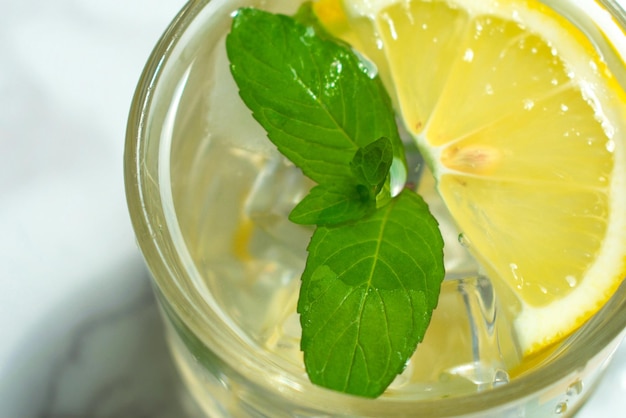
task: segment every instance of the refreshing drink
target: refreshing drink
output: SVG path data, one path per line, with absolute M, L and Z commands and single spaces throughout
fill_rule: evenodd
M 345 2 L 320 1 L 314 9 L 330 31 L 348 41 L 369 58 L 389 90 L 398 113 L 408 164 L 406 183 L 424 197 L 438 222 L 443 236 L 446 274 L 439 301 L 424 339 L 405 368 L 379 399 L 371 400 L 336 393 L 309 383 L 300 349 L 301 324 L 296 308 L 312 227 L 292 224 L 287 215 L 315 184 L 275 149 L 240 97 L 229 67 L 225 44 L 234 11 L 245 5 L 292 15 L 300 5 L 292 1 L 216 0 L 190 3 L 165 34 L 144 73 L 131 115 L 126 160 L 128 201 L 140 244 L 153 274 L 174 357 L 193 395 L 209 416 L 478 416 L 482 417 L 570 415 L 583 402 L 624 333 L 626 292 L 623 285 L 626 220 L 626 101 L 624 11 L 611 1 L 495 2 L 490 0 Z M 539 58 L 522 71 L 504 55 L 531 48 Z M 559 136 L 585 137 L 567 148 L 544 142 L 550 128 Z M 484 137 L 507 137 L 522 132 L 514 142 L 484 141 Z M 543 169 L 556 153 L 561 156 L 551 173 Z M 392 180 L 392 187 L 405 187 L 402 172 Z M 545 57 L 554 57 L 549 69 L 537 68 Z M 473 25 L 472 42 L 458 34 Z M 549 253 L 551 262 L 525 263 Z M 422 55 L 410 51 L 416 44 L 430 50 Z M 483 39 L 502 39 L 499 50 Z M 460 57 L 457 51 L 461 39 L 468 43 Z M 420 68 L 419 82 L 414 82 L 414 68 Z M 566 30 L 553 22 L 569 22 Z

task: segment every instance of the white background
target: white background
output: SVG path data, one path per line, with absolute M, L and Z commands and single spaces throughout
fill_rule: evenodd
M 183 4 L 183 0 L 24 0 L 3 2 L 0 17 L 0 418 L 42 416 L 182 416 L 178 380 L 163 344 L 162 333 L 140 253 L 136 247 L 125 204 L 122 159 L 126 120 L 133 92 L 144 63 L 163 30 Z M 600 389 L 580 414 L 580 418 L 619 417 L 626 406 L 626 346 L 622 346 Z

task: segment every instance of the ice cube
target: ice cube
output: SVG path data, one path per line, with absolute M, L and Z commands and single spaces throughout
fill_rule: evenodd
M 443 283 L 440 299 L 423 342 L 419 345 L 406 370 L 394 383 L 390 388 L 395 396 L 420 397 L 419 391 L 427 387 L 430 395 L 447 396 L 473 392 L 490 388 L 507 383 L 509 378 L 507 371 L 519 363 L 520 355 L 516 347 L 512 327 L 509 320 L 502 312 L 498 305 L 497 295 L 488 278 L 477 275 L 458 279 L 448 280 Z
M 254 257 L 273 260 L 290 266 L 295 269 L 303 269 L 306 256 L 306 248 L 313 230 L 312 227 L 297 225 L 288 220 L 288 216 L 295 205 L 305 196 L 312 185 L 311 181 L 301 174 L 299 169 L 288 162 L 281 156 L 277 155 L 266 163 L 257 177 L 244 203 L 244 213 L 251 221 L 254 228 L 249 246 L 249 252 Z

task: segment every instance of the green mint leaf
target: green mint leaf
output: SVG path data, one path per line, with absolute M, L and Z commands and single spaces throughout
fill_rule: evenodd
M 386 179 L 381 188 L 376 195 L 376 208 L 380 208 L 388 204 L 392 201 L 392 194 L 390 181 L 391 173 Z
M 350 164 L 351 169 L 357 180 L 361 184 L 373 187 L 375 196 L 381 190 L 389 174 L 393 159 L 393 150 L 391 141 L 387 137 L 382 137 L 362 148 L 358 149 Z
M 368 188 L 362 185 L 352 184 L 340 184 L 334 185 L 319 185 L 312 188 L 310 192 L 292 211 L 289 216 L 290 221 L 298 224 L 319 225 L 333 225 L 355 220 L 362 218 L 370 212 L 376 207 L 376 202 L 371 196 Z
M 350 162 L 358 149 L 383 136 L 391 140 L 396 160 L 404 162 L 404 150 L 399 136 L 391 103 L 379 77 L 372 75 L 368 67 L 345 45 L 318 36 L 314 27 L 306 26 L 287 16 L 272 14 L 257 9 L 243 8 L 234 17 L 231 31 L 226 40 L 227 52 L 233 76 L 240 90 L 240 95 L 257 120 L 267 131 L 269 139 L 277 146 L 278 150 L 302 170 L 304 174 L 319 184 L 343 183 L 353 177 Z
M 350 164 L 354 179 L 347 179 L 345 183 L 323 184 L 314 187 L 310 192 L 291 212 L 289 218 L 293 223 L 316 225 L 332 225 L 360 219 L 376 208 L 380 193 L 384 191 L 390 198 L 389 189 L 384 187 L 388 184 L 389 172 L 393 159 L 393 151 L 391 141 L 385 137 L 381 138 L 366 146 L 357 150 Z
M 298 308 L 303 326 L 302 345 L 307 372 L 314 383 L 331 389 L 368 397 L 378 397 L 401 371 L 423 337 L 438 299 L 440 287 L 444 274 L 442 255 L 443 244 L 437 222 L 432 216 L 422 198 L 406 188 L 391 203 L 359 221 L 337 226 L 317 228 L 309 245 L 309 255 L 303 276 Z
M 368 188 L 362 185 L 354 184 L 340 184 L 334 185 L 320 185 L 313 187 L 307 196 L 293 209 L 289 215 L 289 220 L 294 223 L 306 225 L 334 225 L 359 219 L 363 217 L 376 208 L 376 201 L 372 199 Z

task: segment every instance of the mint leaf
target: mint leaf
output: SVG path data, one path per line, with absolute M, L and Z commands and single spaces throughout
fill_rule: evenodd
M 331 225 L 360 219 L 376 208 L 378 195 L 385 189 L 393 159 L 392 143 L 389 139 L 383 137 L 366 146 L 358 149 L 350 163 L 353 178 L 345 179 L 344 183 L 322 184 L 314 187 L 310 192 L 291 212 L 289 218 L 292 222 L 300 224 Z
M 226 40 L 227 51 L 233 76 L 240 90 L 240 95 L 257 120 L 266 130 L 269 138 L 281 152 L 315 182 L 329 184 L 345 181 L 353 176 L 350 163 L 356 151 L 384 135 L 393 143 L 394 156 L 404 163 L 404 153 L 390 100 L 379 77 L 371 75 L 366 66 L 347 46 L 317 36 L 314 28 L 300 24 L 288 16 L 271 14 L 257 9 L 244 8 L 239 10 L 234 18 L 231 31 Z
M 361 184 L 372 187 L 375 195 L 382 189 L 389 173 L 393 159 L 393 151 L 391 142 L 387 137 L 382 137 L 366 146 L 358 149 L 350 164 L 351 169 L 357 180 Z
M 336 390 L 368 397 L 378 397 L 402 370 L 424 335 L 433 311 L 437 304 L 440 286 L 444 273 L 442 258 L 443 243 L 436 220 L 431 216 L 424 201 L 412 191 L 406 189 L 385 207 L 377 209 L 372 215 L 354 223 L 331 227 L 318 227 L 308 248 L 309 255 L 303 277 L 298 309 L 303 326 L 302 345 L 307 372 L 314 383 Z
M 334 185 L 319 185 L 312 188 L 308 195 L 293 209 L 289 216 L 290 220 L 295 223 L 313 225 L 332 225 L 359 219 L 363 217 L 376 208 L 376 201 L 370 196 L 369 191 L 365 186 L 347 183 L 341 183 Z

